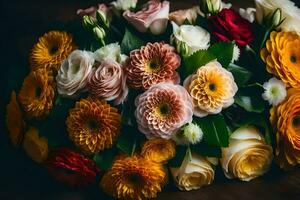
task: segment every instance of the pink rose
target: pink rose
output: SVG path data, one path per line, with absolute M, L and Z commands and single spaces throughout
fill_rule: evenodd
M 143 6 L 142 10 L 135 13 L 134 12 L 126 11 L 123 14 L 124 18 L 135 27 L 138 31 L 142 32 L 146 32 L 149 28 L 152 34 L 158 35 L 164 32 L 166 29 L 169 17 L 169 1 L 165 1 L 161 2 L 160 0 L 150 0 Z
M 114 103 L 117 105 L 123 102 L 126 98 L 128 94 L 128 88 L 126 84 L 126 78 L 122 68 L 118 63 L 112 60 L 108 59 L 104 61 L 103 61 L 99 67 L 92 72 L 89 78 L 88 87 L 90 92 L 94 95 L 101 98 L 105 99 L 106 101 L 110 101 L 114 100 Z
M 81 17 L 85 16 L 86 15 L 87 15 L 94 18 L 95 20 L 96 18 L 96 13 L 97 11 L 101 11 L 105 13 L 105 14 L 110 16 L 109 11 L 110 9 L 104 4 L 98 4 L 98 7 L 94 6 L 90 7 L 86 9 L 78 9 L 77 11 L 77 15 L 79 15 Z

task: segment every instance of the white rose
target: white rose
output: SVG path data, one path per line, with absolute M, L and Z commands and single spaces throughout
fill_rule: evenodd
M 243 127 L 238 129 L 230 136 L 230 140 L 229 147 L 225 148 L 222 148 L 222 156 L 221 163 L 224 173 L 227 178 L 238 178 L 244 181 L 249 181 L 263 174 L 268 170 L 273 158 L 272 147 L 266 144 L 263 138 L 255 127 L 251 126 Z
M 127 58 L 127 56 L 122 54 L 121 53 L 121 49 L 119 44 L 117 43 L 112 43 L 110 44 L 105 46 L 99 49 L 94 52 L 94 59 L 99 62 L 101 63 L 102 62 L 105 60 L 109 59 L 115 61 L 119 63 L 123 63 Z
M 202 186 L 209 185 L 213 182 L 214 178 L 214 169 L 212 168 L 212 164 L 209 160 L 212 158 L 208 159 L 196 154 L 192 154 L 191 159 L 191 161 L 188 153 L 186 153 L 185 157 L 180 167 L 178 168 L 172 168 L 170 169 L 173 177 L 177 185 L 180 190 L 187 190 L 185 191 L 195 190 L 201 188 Z
M 183 55 L 190 55 L 196 51 L 200 49 L 206 50 L 204 49 L 208 49 L 210 45 L 210 34 L 206 30 L 199 26 L 188 25 L 184 25 L 178 26 L 176 23 L 172 22 L 173 28 L 173 34 L 171 37 L 171 42 L 177 47 L 177 51 Z
M 242 17 L 247 20 L 251 23 L 253 23 L 255 19 L 255 15 L 256 9 L 254 8 L 249 7 L 245 9 L 241 8 L 239 9 L 239 13 L 241 16 Z
M 123 11 L 129 10 L 136 7 L 137 1 L 138 0 L 116 0 L 118 1 L 114 1 L 110 4 L 113 5 L 114 8 L 118 10 Z
M 288 0 L 283 1 L 281 0 L 255 0 L 256 6 L 256 18 L 258 22 L 258 23 L 262 24 L 263 22 L 263 18 L 270 14 L 271 14 L 279 7 L 282 11 L 282 19 L 285 19 L 281 25 L 278 27 L 280 28 L 284 31 L 294 31 L 300 34 L 300 9 L 297 7 L 295 5 L 292 1 Z
M 88 79 L 94 63 L 93 53 L 87 51 L 75 50 L 70 54 L 66 60 L 64 60 L 56 77 L 58 93 L 65 96 L 72 96 L 77 92 L 81 90 L 85 89 Z

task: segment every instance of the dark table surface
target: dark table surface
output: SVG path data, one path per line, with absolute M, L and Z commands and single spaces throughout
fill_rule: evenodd
M 1 93 L 0 100 L 1 105 L 0 122 L 1 127 L 0 136 L 0 200 L 33 200 L 37 199 L 44 200 L 77 200 L 100 199 L 109 199 L 109 197 L 103 195 L 96 185 L 87 188 L 79 189 L 72 189 L 58 183 L 49 176 L 43 167 L 34 163 L 20 150 L 13 149 L 8 139 L 4 125 L 4 106 L 8 102 L 10 91 L 20 87 L 20 81 L 14 80 L 22 80 L 28 72 L 28 55 L 30 49 L 38 37 L 45 32 L 50 24 L 56 21 L 66 22 L 73 18 L 77 9 L 87 7 L 103 1 L 91 0 L 54 0 L 50 1 L 34 0 L 0 0 L 0 6 L 1 10 L 0 17 L 2 26 L 0 30 L 1 34 L 1 58 L 0 89 Z M 220 170 L 217 171 L 215 181 L 211 186 L 205 187 L 199 190 L 190 192 L 180 192 L 173 186 L 166 187 L 166 192 L 159 194 L 158 199 L 182 200 L 187 199 L 252 199 L 300 199 L 300 170 L 299 168 L 287 173 L 283 172 L 273 165 L 272 169 L 267 174 L 248 183 L 235 180 L 227 180 Z M 178 8 L 188 7 L 197 4 L 198 0 L 180 0 L 170 1 Z M 253 1 L 247 0 L 231 0 L 230 3 L 244 7 L 253 6 Z M 300 4 L 299 0 L 295 0 L 296 3 Z

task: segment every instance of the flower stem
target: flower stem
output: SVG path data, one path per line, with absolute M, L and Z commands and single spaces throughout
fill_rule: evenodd
M 270 28 L 268 29 L 267 30 L 264 36 L 260 46 L 260 49 L 262 49 L 269 35 L 271 30 L 273 29 Z
M 190 162 L 192 159 L 192 154 L 190 146 L 188 146 L 187 151 L 189 158 Z
M 132 156 L 133 156 L 135 152 L 136 146 L 137 141 L 135 140 L 132 148 L 131 155 Z

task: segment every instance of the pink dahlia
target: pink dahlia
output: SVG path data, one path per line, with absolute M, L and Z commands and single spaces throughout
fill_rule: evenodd
M 180 57 L 175 52 L 175 48 L 163 42 L 159 43 L 149 43 L 141 48 L 142 49 L 132 51 L 126 67 L 127 75 L 127 81 L 129 86 L 136 89 L 142 89 L 146 90 L 150 88 L 150 87 L 159 83 L 168 81 L 177 84 L 180 82 L 180 78 L 178 74 L 175 70 L 180 66 Z
M 153 86 L 148 90 L 136 98 L 135 103 L 136 107 L 135 116 L 137 120 L 139 130 L 146 135 L 147 139 L 156 138 L 161 138 L 170 139 L 174 133 L 178 131 L 181 126 L 192 121 L 193 112 L 193 108 L 192 101 L 188 93 L 185 88 L 179 85 L 175 85 L 171 83 L 165 82 Z

